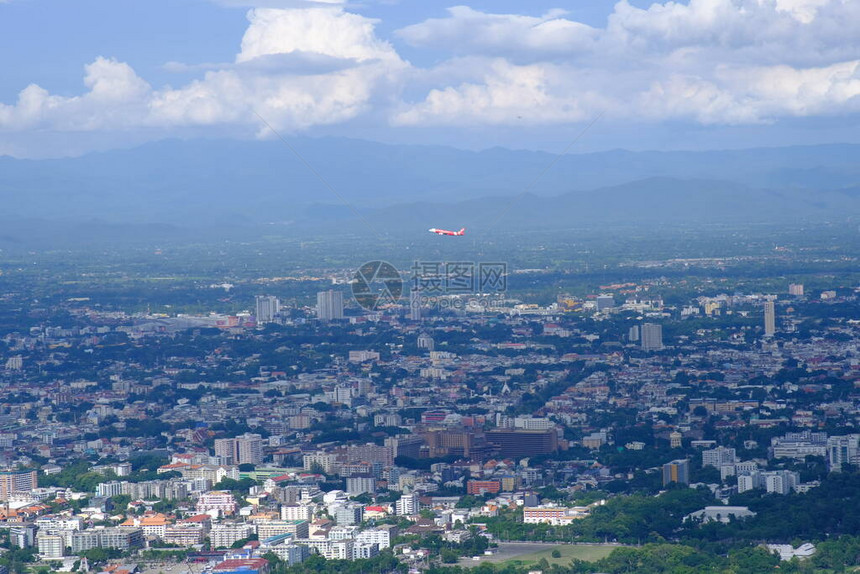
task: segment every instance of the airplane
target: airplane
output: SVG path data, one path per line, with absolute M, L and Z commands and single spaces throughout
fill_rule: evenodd
M 429 231 L 433 233 L 440 235 L 455 236 L 463 236 L 465 233 L 465 228 L 461 228 L 459 231 L 453 231 L 441 229 L 434 228 L 430 228 Z

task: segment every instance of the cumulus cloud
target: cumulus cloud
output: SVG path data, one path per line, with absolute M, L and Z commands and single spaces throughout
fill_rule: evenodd
M 254 9 L 248 13 L 250 24 L 242 40 L 241 51 L 237 57 L 239 63 L 266 55 L 299 53 L 305 52 L 341 58 L 355 59 L 359 62 L 375 59 L 391 61 L 400 60 L 390 44 L 377 38 L 374 32 L 375 21 L 364 17 L 337 9 L 313 8 L 296 10 Z
M 52 95 L 38 85 L 32 84 L 20 92 L 16 105 L 0 104 L 0 128 L 11 130 L 38 128 L 48 128 L 67 131 L 83 131 L 99 129 L 123 128 L 138 124 L 144 119 L 146 102 L 151 93 L 151 88 L 145 81 L 138 77 L 128 64 L 100 57 L 85 67 L 84 85 L 90 90 L 81 96 L 67 97 Z
M 593 49 L 599 31 L 591 27 L 562 17 L 563 11 L 551 11 L 541 17 L 532 17 L 513 14 L 487 14 L 465 6 L 457 6 L 448 9 L 449 17 L 429 19 L 421 23 L 408 26 L 397 31 L 398 36 L 413 46 L 443 46 L 462 54 L 486 53 L 514 57 L 523 53 L 546 55 L 575 53 L 579 51 Z
M 348 120 L 366 110 L 379 87 L 390 83 L 393 73 L 405 66 L 391 46 L 374 36 L 374 21 L 335 7 L 289 10 L 255 9 L 248 12 L 249 25 L 234 64 L 205 64 L 203 77 L 178 88 L 153 89 L 126 63 L 100 57 L 85 67 L 84 84 L 88 90 L 80 96 L 68 97 L 53 95 L 35 84 L 23 89 L 15 105 L 0 105 L 0 130 L 17 131 L 43 127 L 61 131 L 118 130 L 134 127 L 165 129 L 200 126 L 260 125 L 255 112 L 279 129 L 296 130 Z M 167 67 L 177 71 L 189 71 L 186 67 L 174 62 Z
M 84 66 L 84 92 L 74 97 L 52 94 L 38 85 L 25 86 L 14 103 L 0 104 L 0 131 L 89 132 L 152 130 L 160 134 L 185 129 L 213 129 L 265 133 L 255 111 L 280 130 L 302 130 L 349 121 L 367 115 L 393 126 L 540 126 L 587 121 L 603 112 L 607 119 L 635 123 L 677 120 L 707 125 L 761 124 L 796 117 L 856 114 L 860 108 L 860 3 L 855 0 L 690 0 L 686 3 L 666 1 L 640 8 L 619 0 L 602 27 L 585 25 L 559 9 L 537 16 L 486 13 L 466 6 L 450 7 L 444 17 L 427 19 L 394 32 L 395 45 L 377 34 L 377 21 L 349 11 L 347 4 L 334 0 L 268 0 L 247 11 L 248 25 L 232 62 L 190 65 L 169 61 L 165 70 L 195 74 L 196 79 L 177 87 L 149 85 L 129 64 L 101 57 Z M 450 55 L 428 68 L 404 62 L 394 47 L 398 41 L 420 50 L 447 51 Z M 220 0 L 221 4 L 244 5 L 245 0 Z
M 488 14 L 464 7 L 449 8 L 448 17 L 431 19 L 400 29 L 396 35 L 413 46 L 449 50 L 457 61 L 464 52 L 484 57 L 484 66 L 473 66 L 473 76 L 465 79 L 461 73 L 446 85 L 430 87 L 422 99 L 396 112 L 397 124 L 428 125 L 446 121 L 444 109 L 477 123 L 510 124 L 512 116 L 525 123 L 577 121 L 604 112 L 611 118 L 639 121 L 690 120 L 704 124 L 732 124 L 769 122 L 781 117 L 854 112 L 856 108 L 856 63 L 860 55 L 860 3 L 847 0 L 698 0 L 658 3 L 640 9 L 623 0 L 616 4 L 604 28 L 592 28 L 573 21 L 556 11 L 539 18 L 510 14 Z M 543 30 L 551 23 L 555 34 Z
M 503 124 L 508 125 L 565 122 L 577 122 L 588 118 L 599 95 L 584 88 L 577 88 L 575 79 L 557 66 L 549 64 L 514 65 L 501 57 L 490 61 L 474 60 L 468 63 L 482 69 L 482 73 L 476 82 L 467 82 L 441 89 L 432 89 L 423 101 L 400 111 L 394 115 L 393 122 L 398 125 L 448 124 L 452 125 L 475 124 Z M 469 65 L 461 60 L 460 66 Z

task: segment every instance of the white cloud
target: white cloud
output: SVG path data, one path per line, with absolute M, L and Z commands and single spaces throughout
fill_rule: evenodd
M 432 19 L 397 30 L 397 35 L 414 46 L 446 46 L 456 53 L 468 54 L 481 53 L 515 56 L 522 53 L 549 55 L 559 53 L 572 53 L 593 48 L 598 31 L 590 26 L 561 17 L 564 12 L 552 11 L 539 18 L 512 14 L 487 14 L 465 6 L 457 6 L 448 9 L 449 17 Z
M 391 61 L 400 60 L 390 43 L 379 40 L 374 33 L 375 21 L 340 9 L 324 8 L 312 8 L 295 10 L 253 9 L 248 14 L 250 25 L 243 37 L 241 51 L 237 58 L 238 63 L 267 55 L 309 52 L 339 58 L 354 59 L 359 62 L 375 59 Z
M 640 8 L 618 1 L 603 27 L 588 26 L 557 10 L 538 17 L 518 14 L 488 14 L 463 5 L 449 8 L 446 17 L 429 19 L 398 30 L 394 36 L 418 49 L 447 50 L 452 56 L 426 69 L 404 62 L 391 43 L 376 34 L 377 21 L 348 11 L 347 5 L 336 1 L 268 0 L 263 5 L 293 6 L 289 8 L 256 7 L 247 12 L 248 25 L 233 62 L 191 65 L 169 62 L 164 70 L 196 74 L 198 78 L 178 87 L 148 85 L 127 63 L 100 57 L 84 67 L 84 92 L 75 96 L 54 95 L 36 84 L 25 87 L 12 104 L 0 104 L 0 133 L 130 133 L 150 130 L 157 135 L 204 129 L 267 135 L 254 111 L 280 130 L 293 131 L 346 122 L 362 116 L 393 126 L 545 126 L 586 121 L 604 112 L 608 120 L 635 124 L 676 120 L 706 125 L 762 124 L 797 117 L 846 115 L 860 113 L 860 0 L 691 0 L 687 3 L 667 1 Z M 220 0 L 221 4 L 244 5 L 244 0 Z
M 89 90 L 80 96 L 68 97 L 53 95 L 35 84 L 24 89 L 14 105 L 0 105 L 0 130 L 17 131 L 44 128 L 60 131 L 121 130 L 133 127 L 162 130 L 201 126 L 222 126 L 259 127 L 258 113 L 277 129 L 296 130 L 345 121 L 367 110 L 378 88 L 390 85 L 394 74 L 405 66 L 391 46 L 375 38 L 373 21 L 335 7 L 294 10 L 255 9 L 248 12 L 249 26 L 234 64 L 201 66 L 208 69 L 201 78 L 179 88 L 165 87 L 154 91 L 128 64 L 100 57 L 85 67 L 84 84 Z M 174 63 L 169 67 L 180 72 L 188 69 Z
M 484 70 L 478 82 L 467 82 L 441 89 L 432 89 L 423 101 L 399 112 L 394 116 L 393 121 L 396 125 L 481 124 L 515 125 L 581 121 L 588 118 L 593 109 L 594 100 L 597 96 L 586 89 L 577 90 L 570 82 L 574 79 L 564 74 L 565 71 L 552 64 L 513 65 L 504 59 L 498 58 L 491 61 L 474 60 L 469 63 Z
M 65 131 L 85 131 L 101 129 L 122 129 L 139 124 L 144 120 L 146 102 L 151 93 L 151 87 L 134 73 L 131 67 L 124 63 L 100 57 L 85 67 L 84 83 L 90 90 L 81 96 L 67 97 L 52 95 L 38 85 L 32 84 L 21 91 L 15 105 L 0 104 L 0 129 L 15 130 L 46 128 Z
M 456 55 L 451 62 L 462 61 L 461 53 L 484 54 L 484 66 L 471 66 L 468 78 L 459 70 L 443 85 L 431 86 L 420 100 L 395 112 L 396 124 L 423 125 L 454 122 L 446 117 L 446 108 L 463 122 L 510 125 L 512 116 L 524 124 L 574 121 L 605 112 L 609 118 L 645 122 L 677 119 L 706 124 L 762 123 L 786 117 L 855 112 L 856 108 L 856 62 L 860 55 L 860 3 L 852 0 L 690 0 L 688 4 L 670 1 L 639 9 L 622 0 L 617 3 L 604 29 L 588 28 L 554 12 L 537 19 L 514 14 L 488 14 L 464 7 L 451 8 L 447 17 L 432 19 L 398 30 L 398 37 L 415 46 L 445 49 Z M 537 32 L 551 22 L 559 33 Z

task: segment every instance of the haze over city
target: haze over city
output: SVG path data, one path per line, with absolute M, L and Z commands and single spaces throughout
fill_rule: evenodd
M 0 0 L 0 515 L 0 574 L 100 573 L 127 574 L 689 574 L 694 572 L 832 574 L 860 569 L 860 108 L 860 3 L 855 0 L 719 0 L 594 2 L 255 0 Z

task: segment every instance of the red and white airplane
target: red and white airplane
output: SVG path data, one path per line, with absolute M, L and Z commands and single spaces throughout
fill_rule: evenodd
M 465 228 L 461 228 L 459 231 L 453 231 L 441 229 L 434 228 L 430 228 L 429 231 L 433 233 L 440 235 L 455 236 L 463 236 L 465 233 Z

